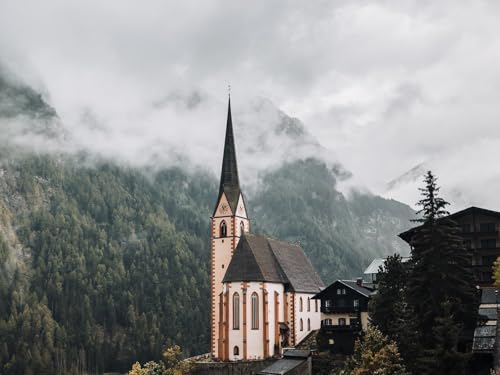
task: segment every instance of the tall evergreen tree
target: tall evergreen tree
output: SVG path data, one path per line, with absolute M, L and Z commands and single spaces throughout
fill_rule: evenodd
M 436 327 L 442 326 L 439 319 L 442 319 L 442 307 L 445 301 L 452 316 L 452 320 L 445 323 L 449 330 L 453 323 L 455 328 L 463 326 L 462 335 L 471 335 L 476 320 L 478 299 L 471 268 L 471 260 L 470 255 L 463 245 L 458 224 L 449 217 L 445 207 L 450 204 L 438 196 L 439 190 L 436 177 L 429 170 L 424 179 L 425 187 L 421 189 L 422 198 L 417 204 L 423 208 L 418 212 L 423 216 L 418 221 L 422 225 L 416 229 L 411 241 L 412 251 L 411 266 L 408 281 L 407 299 L 410 306 L 413 310 L 421 338 L 421 344 L 424 350 L 436 350 Z M 443 359 L 437 355 L 431 361 L 438 362 Z M 458 343 L 454 343 L 455 351 Z
M 374 325 L 384 334 L 389 336 L 392 340 L 396 334 L 396 322 L 401 319 L 405 305 L 405 292 L 408 276 L 408 272 L 399 254 L 395 254 L 386 259 L 383 265 L 379 268 L 377 276 L 378 287 L 377 292 L 372 298 L 369 305 L 371 322 Z
M 413 311 L 407 302 L 406 293 L 408 278 L 408 264 L 402 263 L 402 258 L 398 253 L 388 257 L 380 268 L 377 277 L 378 284 L 377 288 L 377 292 L 371 299 L 369 307 L 371 323 L 390 339 L 396 342 L 399 348 L 401 355 L 410 369 L 416 359 L 420 355 L 419 346 L 419 335 L 415 320 Z

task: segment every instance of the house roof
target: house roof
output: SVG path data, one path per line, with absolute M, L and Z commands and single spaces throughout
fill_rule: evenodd
M 373 292 L 373 288 L 363 285 L 359 286 L 355 280 L 337 280 L 320 292 L 315 295 L 312 299 L 321 299 L 322 296 L 327 293 L 334 288 L 338 288 L 338 284 L 340 284 L 347 287 L 361 295 L 365 297 L 369 298 Z
M 296 292 L 317 293 L 324 285 L 321 279 L 314 269 L 312 265 L 301 247 L 297 245 L 272 239 L 268 237 L 245 233 L 241 238 L 235 250 L 224 277 L 223 282 L 247 281 L 257 281 L 276 282 L 286 284 Z
M 284 375 L 290 373 L 295 369 L 306 361 L 305 359 L 291 359 L 285 358 L 277 361 L 268 367 L 258 372 L 258 374 L 267 375 Z
M 458 211 L 452 214 L 442 218 L 455 219 L 465 216 L 470 215 L 481 214 L 487 216 L 491 216 L 500 219 L 500 212 L 486 209 L 473 206 L 460 211 Z M 409 242 L 413 234 L 420 226 L 417 226 L 399 234 L 398 236 L 404 240 L 404 241 Z
M 493 287 L 484 287 L 482 288 L 481 289 L 481 304 L 496 304 L 497 302 L 497 288 Z
M 484 326 L 476 327 L 474 334 L 473 343 L 473 349 L 472 347 L 473 352 L 493 352 L 495 344 L 496 338 L 496 325 L 491 326 Z
M 219 202 L 224 192 L 232 211 L 234 215 L 236 208 L 241 191 L 239 181 L 235 147 L 232 120 L 230 99 L 229 99 L 224 149 L 218 198 L 217 202 Z

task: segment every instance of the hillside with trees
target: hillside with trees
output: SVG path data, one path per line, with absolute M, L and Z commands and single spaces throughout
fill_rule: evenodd
M 7 132 L 0 134 L 0 335 L 0 373 L 5 374 L 52 374 L 115 371 L 127 371 L 135 361 L 142 363 L 161 359 L 163 347 L 178 344 L 187 356 L 207 352 L 209 339 L 209 220 L 217 195 L 217 178 L 213 174 L 182 166 L 143 168 L 133 167 L 85 153 L 71 154 L 41 150 L 42 140 L 65 139 L 64 127 L 57 118 L 56 112 L 32 89 L 0 80 L 1 107 L 0 120 Z M 246 196 L 254 232 L 264 232 L 281 239 L 300 242 L 326 283 L 338 278 L 358 276 L 373 257 L 392 252 L 395 234 L 408 228 L 413 212 L 408 206 L 365 193 L 346 198 L 337 188 L 338 171 L 319 159 L 309 158 L 289 162 L 261 174 L 261 179 Z M 23 148 L 19 149 L 18 137 L 23 137 Z

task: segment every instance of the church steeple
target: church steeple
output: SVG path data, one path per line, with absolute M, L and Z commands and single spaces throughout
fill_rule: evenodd
M 224 192 L 233 213 L 235 212 L 236 207 L 241 192 L 239 184 L 238 172 L 235 147 L 232 120 L 230 96 L 229 96 L 226 130 L 222 167 L 219 191 L 219 200 Z

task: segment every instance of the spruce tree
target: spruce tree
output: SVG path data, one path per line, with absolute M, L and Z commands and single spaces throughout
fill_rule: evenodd
M 424 179 L 425 187 L 421 189 L 422 198 L 419 202 L 421 218 L 417 220 L 422 225 L 416 229 L 411 241 L 412 253 L 407 292 L 407 300 L 414 312 L 417 325 L 420 335 L 422 348 L 426 351 L 434 349 L 436 345 L 436 330 L 442 317 L 442 307 L 445 301 L 452 316 L 452 323 L 465 329 L 460 333 L 471 335 L 476 320 L 478 299 L 471 268 L 471 256 L 463 245 L 458 224 L 449 217 L 446 207 L 449 203 L 438 196 L 439 190 L 436 177 L 429 170 Z M 431 360 L 439 362 L 441 358 L 435 357 Z
M 408 276 L 408 272 L 399 253 L 388 257 L 378 271 L 377 278 L 378 283 L 377 292 L 372 298 L 369 305 L 371 322 L 374 325 L 384 334 L 393 339 L 397 333 L 396 328 L 397 321 L 401 319 L 405 306 L 405 300 L 404 295 Z

